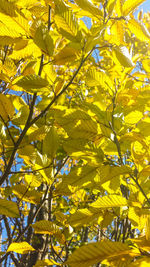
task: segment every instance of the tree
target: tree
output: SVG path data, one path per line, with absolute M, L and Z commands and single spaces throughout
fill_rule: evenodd
M 0 160 L 1 172 L 0 183 L 1 187 L 0 214 L 2 233 L 1 256 L 0 262 L 4 266 L 14 265 L 19 267 L 58 266 L 74 267 L 103 266 L 117 266 L 122 267 L 133 266 L 148 266 L 150 262 L 149 252 L 150 248 L 150 165 L 150 117 L 149 112 L 150 96 L 150 55 L 149 51 L 150 37 L 150 13 L 143 14 L 140 10 L 137 20 L 133 12 L 144 0 L 77 0 L 73 1 L 65 0 L 25 0 L 0 0 L 0 7 L 0 117 Z

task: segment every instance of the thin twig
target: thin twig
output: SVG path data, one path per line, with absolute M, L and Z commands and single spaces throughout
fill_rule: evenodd
M 5 122 L 5 121 L 1 115 L 0 116 L 0 117 L 3 122 L 5 126 L 12 141 L 15 147 L 15 142 L 12 135 L 11 134 L 10 130 L 7 124 L 7 122 Z
M 50 108 L 63 93 L 67 90 L 74 80 L 79 72 L 83 65 L 92 53 L 94 51 L 95 47 L 88 53 L 88 55 L 84 58 L 82 58 L 81 62 L 78 68 L 71 79 L 70 80 L 64 88 L 56 95 L 55 96 L 52 100 L 43 111 L 30 122 L 30 126 L 31 126 L 38 120 L 43 117 Z
M 60 93 L 56 95 L 47 107 L 37 116 L 32 120 L 33 112 L 34 107 L 36 99 L 36 94 L 34 94 L 33 99 L 31 104 L 30 109 L 29 115 L 24 128 L 19 137 L 16 143 L 11 155 L 6 169 L 4 173 L 1 177 L 0 182 L 0 186 L 1 186 L 8 176 L 10 172 L 14 159 L 16 153 L 26 133 L 31 126 L 43 116 L 44 116 L 49 109 L 55 102 L 69 87 L 72 83 L 75 78 L 79 72 L 83 65 L 92 53 L 94 51 L 95 47 L 93 47 L 93 48 L 88 54 L 85 58 L 82 58 L 81 62 L 78 68 L 66 86 L 64 86 L 64 87 Z M 42 60 L 41 61 L 42 63 Z M 40 74 L 40 71 L 39 72 Z
M 29 171 L 31 170 L 23 171 L 12 171 L 8 174 L 33 174 L 42 170 L 44 170 L 50 168 L 52 164 L 49 164 L 48 166 L 34 170 Z
M 46 199 L 48 191 L 49 191 L 49 187 L 48 185 L 44 195 L 43 199 L 36 211 L 32 217 L 30 224 L 29 222 L 28 224 L 24 229 L 20 235 L 19 235 L 15 241 L 15 242 L 19 242 L 24 234 L 31 226 L 31 221 L 33 223 L 34 220 L 38 214 L 42 207 Z

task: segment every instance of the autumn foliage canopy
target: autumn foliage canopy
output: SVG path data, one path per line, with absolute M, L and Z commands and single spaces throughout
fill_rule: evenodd
M 145 267 L 150 265 L 150 80 L 150 13 L 135 12 L 138 6 L 144 2 L 143 0 L 29 0 L 0 0 L 0 7 L 0 177 L 0 213 L 1 243 L 0 262 L 4 266 L 32 267 L 49 266 L 80 267 Z

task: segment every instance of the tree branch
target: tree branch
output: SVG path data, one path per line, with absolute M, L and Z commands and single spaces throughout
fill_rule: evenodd
M 56 95 L 55 96 L 46 108 L 37 116 L 30 122 L 30 126 L 32 126 L 35 122 L 36 124 L 36 121 L 43 117 L 50 108 L 61 95 L 67 90 L 74 80 L 79 72 L 83 65 L 89 57 L 94 50 L 96 48 L 94 47 L 88 54 L 85 58 L 82 59 L 80 64 L 78 68 L 71 79 L 70 80 L 66 86 L 65 85 L 61 92 Z

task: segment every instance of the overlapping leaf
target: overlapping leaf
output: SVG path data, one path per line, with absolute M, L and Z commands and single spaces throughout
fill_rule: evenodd
M 71 185 L 71 186 L 78 187 L 92 187 L 94 180 L 94 178 L 98 176 L 97 172 L 97 168 L 92 166 L 84 165 L 86 166 L 81 167 L 77 167 L 73 169 L 72 170 L 68 175 L 64 174 L 62 177 L 62 184 L 66 186 L 67 187 Z M 61 187 L 61 184 L 60 185 Z M 58 191 L 58 188 L 57 189 Z
M 25 17 L 24 14 L 19 11 L 14 4 L 5 0 L 3 0 L 1 1 L 0 10 L 0 21 L 4 23 L 8 28 L 12 29 L 12 33 L 14 31 L 19 33 L 21 35 L 28 36 L 29 34 L 29 25 L 28 21 Z
M 19 217 L 19 212 L 17 204 L 15 202 L 9 201 L 5 199 L 0 199 L 0 214 L 10 217 Z
M 94 202 L 89 206 L 91 207 L 100 209 L 98 208 L 107 208 L 116 207 L 127 206 L 128 204 L 127 200 L 123 197 L 118 195 L 107 195 L 109 196 L 100 197 Z
M 36 204 L 40 203 L 41 196 L 40 192 L 38 192 L 35 190 L 34 189 L 30 190 L 30 188 L 25 186 L 26 185 L 16 185 L 14 186 L 13 186 L 12 190 L 14 194 L 22 200 L 32 203 Z
M 81 227 L 85 225 L 89 225 L 90 223 L 96 221 L 94 220 L 101 216 L 103 215 L 101 211 L 99 209 L 96 213 L 96 211 L 91 211 L 88 209 L 79 209 L 78 211 L 73 214 L 69 217 L 68 222 L 71 226 L 76 227 Z
M 92 1 L 86 0 L 75 0 L 75 1 L 79 7 L 86 11 L 90 13 L 94 16 L 102 16 L 102 11 L 91 2 Z
M 57 26 L 60 33 L 64 35 L 67 39 L 74 40 L 78 39 L 77 36 L 77 35 L 79 28 L 78 24 L 77 19 L 70 8 L 63 3 L 62 1 L 58 0 L 56 1 L 55 16 L 55 22 Z
M 124 46 L 120 46 L 115 48 L 114 47 L 115 54 L 120 64 L 125 67 L 129 68 L 134 66 L 134 64 L 132 60 L 131 55 L 129 53 L 128 49 Z
M 75 250 L 72 255 L 70 255 L 66 263 L 70 265 L 72 267 L 78 267 L 79 265 L 83 267 L 87 267 L 102 261 L 103 260 L 111 257 L 111 261 L 112 259 L 114 260 L 118 257 L 123 260 L 125 255 L 129 255 L 131 251 L 129 247 L 125 244 L 119 242 L 105 241 L 101 241 L 103 242 L 90 243 L 92 244 L 85 245 L 80 248 Z
M 53 40 L 49 33 L 48 29 L 43 25 L 42 25 L 38 27 L 35 33 L 34 37 L 34 41 L 35 43 L 42 51 L 43 52 L 50 56 L 54 55 L 53 54 L 54 48 Z
M 49 84 L 47 80 L 42 78 L 41 77 L 37 75 L 31 75 L 33 74 L 29 75 L 28 75 L 19 79 L 15 84 L 16 85 L 30 92 L 36 92 L 41 90 L 41 88 L 44 88 L 48 86 Z
M 58 265 L 60 266 L 61 264 L 58 263 L 52 259 L 47 259 L 43 260 L 37 260 L 36 265 L 35 263 L 34 267 L 40 267 L 44 266 L 45 267 L 45 266 Z
M 3 120 L 7 121 L 11 119 L 13 117 L 14 113 L 15 109 L 14 111 L 14 107 L 10 98 L 10 97 L 3 94 L 0 94 L 0 115 L 3 119 Z
M 120 175 L 128 174 L 132 173 L 132 171 L 130 167 L 126 166 L 122 166 L 120 167 L 116 166 L 112 166 L 106 165 L 108 166 L 101 165 L 97 170 L 99 174 L 99 176 L 95 178 L 95 180 L 98 184 L 98 182 L 101 184 L 105 183 L 105 182 L 115 178 L 116 177 Z
M 134 19 L 130 19 L 128 22 L 128 27 L 133 34 L 135 34 L 135 35 L 139 40 L 144 41 L 148 41 L 149 43 L 150 39 L 150 34 L 148 30 L 145 25 L 141 22 L 138 21 L 133 18 Z
M 127 16 L 129 13 L 134 11 L 136 7 L 137 7 L 145 1 L 146 0 L 135 0 L 129 1 L 131 0 L 128 0 L 124 1 L 124 3 L 122 7 L 122 12 L 124 16 Z

